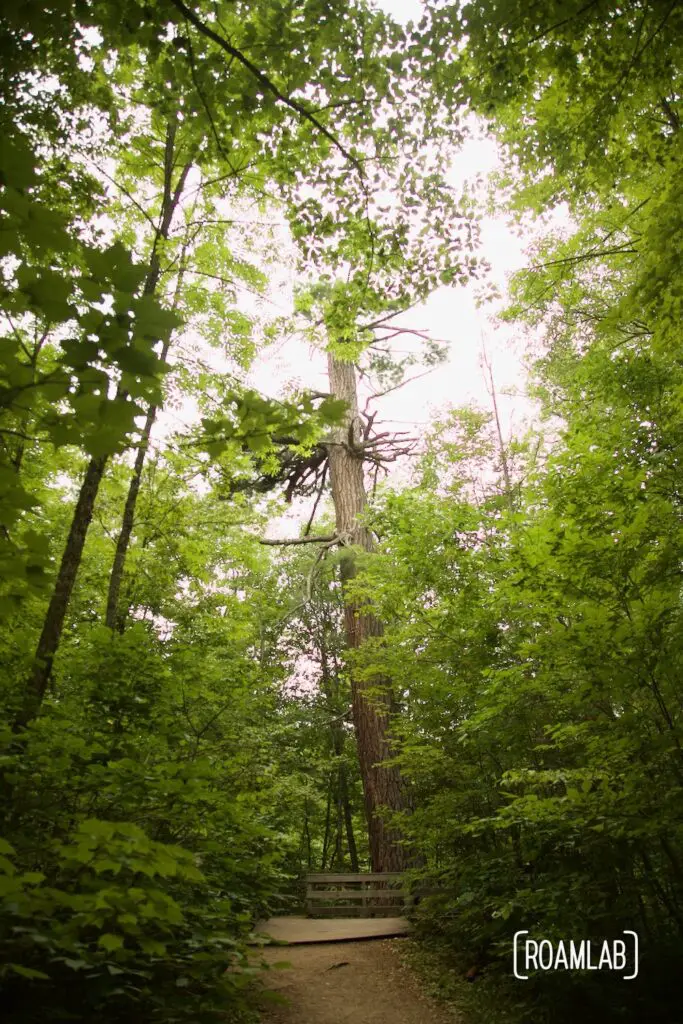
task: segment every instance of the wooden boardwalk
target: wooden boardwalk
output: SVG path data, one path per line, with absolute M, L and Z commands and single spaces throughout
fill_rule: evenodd
M 345 918 L 314 919 L 301 916 L 280 916 L 258 923 L 254 930 L 255 936 L 265 943 L 269 940 L 288 943 L 292 945 L 386 938 L 407 935 L 410 930 L 410 924 L 405 918 L 397 917 L 363 918 L 359 917 Z
M 413 901 L 412 896 L 402 888 L 402 876 L 398 873 L 333 873 L 307 874 L 306 910 L 309 916 L 278 916 L 258 923 L 254 930 L 254 943 L 276 942 L 297 945 L 399 937 L 410 933 L 410 924 L 402 914 Z

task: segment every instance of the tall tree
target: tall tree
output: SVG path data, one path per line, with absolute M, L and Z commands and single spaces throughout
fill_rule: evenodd
M 390 680 L 385 677 L 359 677 L 352 665 L 350 670 L 353 714 L 368 825 L 372 871 L 401 871 L 407 862 L 399 828 L 385 821 L 385 815 L 406 810 L 406 795 L 399 767 L 386 763 L 392 757 L 391 720 L 395 709 Z M 346 410 L 343 420 L 332 432 L 327 444 L 331 492 L 335 510 L 336 534 L 344 548 L 340 563 L 343 584 L 347 585 L 357 575 L 355 549 L 371 552 L 375 548 L 371 532 L 361 519 L 368 503 L 364 475 L 364 444 L 358 402 L 355 365 L 330 352 L 328 356 L 330 391 L 334 399 L 344 401 Z M 347 595 L 344 612 L 345 631 L 348 647 L 352 652 L 368 641 L 379 640 L 383 634 L 382 622 L 373 611 L 352 597 Z
M 92 519 L 98 492 L 108 461 L 108 454 L 91 457 L 87 466 L 80 489 L 66 543 L 36 649 L 33 668 L 27 682 L 22 704 L 14 723 L 15 731 L 21 731 L 38 712 L 49 682 L 55 655 L 59 646 L 69 603 L 81 562 L 88 530 Z M 168 125 L 165 149 L 164 187 L 158 224 L 154 231 L 148 265 L 140 300 L 143 304 L 156 293 L 161 275 L 160 248 L 168 239 L 171 222 L 180 202 L 190 165 L 186 163 L 180 171 L 177 180 L 173 181 L 174 147 L 177 125 L 174 119 Z M 125 384 L 120 382 L 117 387 L 117 399 L 124 404 L 128 403 L 129 397 Z M 173 314 L 167 322 L 165 338 L 161 338 L 162 348 L 167 348 L 174 319 Z
M 158 285 L 162 272 L 159 249 L 169 240 L 171 227 L 174 217 L 181 207 L 188 176 L 192 167 L 192 161 L 188 159 L 183 160 L 182 147 L 177 144 L 178 124 L 177 115 L 172 116 L 167 128 L 164 150 L 162 201 L 154 234 L 148 282 L 152 290 Z M 105 622 L 108 627 L 113 629 L 120 625 L 119 598 L 126 557 L 134 525 L 135 513 L 145 459 L 148 451 L 152 430 L 159 408 L 158 403 L 151 403 L 148 407 L 138 443 L 120 528 L 116 541 L 114 556 L 107 595 Z M 176 280 L 171 309 L 176 310 L 179 305 L 187 263 L 187 252 L 190 242 L 189 231 L 186 227 L 179 255 Z M 172 339 L 170 333 L 162 343 L 160 354 L 161 362 L 166 363 Z M 174 181 L 174 168 L 178 163 L 181 168 Z

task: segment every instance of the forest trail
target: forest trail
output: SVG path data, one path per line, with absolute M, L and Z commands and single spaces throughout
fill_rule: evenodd
M 452 1011 L 438 1004 L 424 992 L 418 979 L 401 960 L 398 951 L 399 939 L 309 945 L 286 948 L 271 947 L 263 950 L 263 957 L 270 964 L 288 962 L 292 967 L 272 971 L 265 986 L 285 996 L 289 1003 L 269 1007 L 263 1013 L 263 1024 L 458 1024 L 459 1019 Z

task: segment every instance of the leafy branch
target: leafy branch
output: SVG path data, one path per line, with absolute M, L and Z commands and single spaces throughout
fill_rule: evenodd
M 364 172 L 360 162 L 349 152 L 332 132 L 310 111 L 296 100 L 282 92 L 268 76 L 243 53 L 202 21 L 182 0 L 169 0 L 197 30 L 201 34 L 215 43 L 228 54 L 244 66 L 263 88 L 269 92 L 281 103 L 300 115 L 300 117 L 311 124 L 336 147 L 339 151 L 354 167 L 362 177 Z

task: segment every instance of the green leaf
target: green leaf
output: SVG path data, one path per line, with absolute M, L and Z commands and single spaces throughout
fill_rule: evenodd
M 141 949 L 149 955 L 164 956 L 166 952 L 166 946 L 157 940 L 149 938 L 142 938 L 138 940 Z
M 21 877 L 22 881 L 32 885 L 36 885 L 41 883 L 45 880 L 46 876 L 41 872 L 25 872 Z
M 124 940 L 122 936 L 111 933 L 105 933 L 97 939 L 97 944 L 105 950 L 105 951 L 110 952 L 123 948 L 124 944 Z
M 176 312 L 162 308 L 155 296 L 147 295 L 133 301 L 131 305 L 135 315 L 135 329 L 137 333 L 153 340 L 166 340 L 170 335 L 171 331 L 182 323 L 182 319 Z
M 50 980 L 50 976 L 39 970 L 22 966 L 18 964 L 9 962 L 6 966 L 15 973 L 22 977 L 32 980 Z
M 0 184 L 22 190 L 33 184 L 36 177 L 35 173 L 36 157 L 25 138 L 17 132 L 11 135 L 5 131 L 0 136 Z

